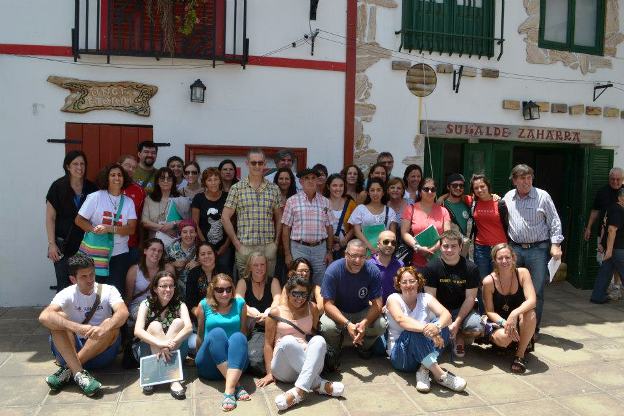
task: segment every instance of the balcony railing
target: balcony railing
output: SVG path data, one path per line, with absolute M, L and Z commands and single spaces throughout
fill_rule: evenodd
M 72 32 L 72 49 L 75 62 L 83 55 L 105 55 L 109 64 L 111 56 L 155 57 L 157 59 L 164 57 L 211 60 L 215 66 L 216 61 L 238 62 L 244 67 L 248 61 L 249 41 L 247 37 L 247 0 L 213 0 L 197 1 L 197 20 L 191 33 L 187 35 L 180 32 L 184 13 L 184 3 L 173 3 L 174 22 L 173 51 L 167 50 L 159 16 L 156 10 L 156 1 L 152 0 L 153 8 L 151 15 L 148 11 L 145 0 L 75 0 L 75 20 Z

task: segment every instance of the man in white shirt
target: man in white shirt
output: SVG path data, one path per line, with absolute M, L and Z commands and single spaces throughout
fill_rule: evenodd
M 128 316 L 128 311 L 118 290 L 113 286 L 95 282 L 95 267 L 92 259 L 79 252 L 68 260 L 70 279 L 73 284 L 56 294 L 50 305 L 43 310 L 39 317 L 40 323 L 50 330 L 52 351 L 61 366 L 56 372 L 45 379 L 51 390 L 59 390 L 73 379 L 86 396 L 92 396 L 100 391 L 101 385 L 85 368 L 92 369 L 106 367 L 114 360 L 121 344 L 120 328 L 125 322 Z

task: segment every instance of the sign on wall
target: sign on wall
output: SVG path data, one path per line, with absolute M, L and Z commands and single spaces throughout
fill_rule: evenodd
M 157 86 L 128 81 L 114 82 L 101 82 L 54 76 L 49 76 L 47 81 L 63 88 L 69 89 L 71 93 L 66 97 L 62 112 L 83 113 L 95 110 L 115 110 L 127 112 L 146 117 L 150 115 L 150 109 L 149 100 L 159 91 Z
M 601 142 L 601 131 L 595 130 L 565 129 L 561 128 L 529 126 L 488 124 L 444 121 L 421 121 L 421 131 L 428 131 L 430 137 L 443 138 L 486 139 L 492 140 L 515 141 L 537 143 L 591 144 L 598 146 Z

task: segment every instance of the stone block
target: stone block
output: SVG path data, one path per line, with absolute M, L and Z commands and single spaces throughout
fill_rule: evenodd
M 609 117 L 613 118 L 618 117 L 618 116 L 620 113 L 619 109 L 614 107 L 604 107 L 603 109 L 603 113 L 604 117 Z
M 622 110 L 620 114 L 620 118 L 623 119 L 624 119 L 624 110 Z
M 584 105 L 580 104 L 578 105 L 569 106 L 569 114 L 574 116 L 575 115 L 579 115 L 583 114 L 584 110 Z
M 464 66 L 462 72 L 462 76 L 471 77 L 475 77 L 477 76 L 477 72 L 476 68 L 467 66 Z
M 568 105 L 563 103 L 552 103 L 551 106 L 551 113 L 568 113 Z
M 481 70 L 481 77 L 486 78 L 498 78 L 499 76 L 499 70 L 497 69 L 492 69 L 484 68 L 482 69 Z
M 413 64 L 409 61 L 405 60 L 393 60 L 392 63 L 392 70 L 408 70 L 412 65 Z
M 503 100 L 502 107 L 507 110 L 519 110 L 521 109 L 521 105 L 520 101 L 514 100 Z
M 550 104 L 549 102 L 545 102 L 539 101 L 535 103 L 539 106 L 540 112 L 549 112 L 550 110 Z
M 594 116 L 598 116 L 602 115 L 602 109 L 601 107 L 591 106 L 587 106 L 585 109 L 585 114 L 588 115 Z
M 438 64 L 436 67 L 436 72 L 439 73 L 453 73 L 454 67 L 452 64 Z

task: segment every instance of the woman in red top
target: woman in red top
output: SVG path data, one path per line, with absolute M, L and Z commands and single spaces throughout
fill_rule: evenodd
M 488 179 L 483 174 L 474 174 L 471 180 L 471 190 L 474 195 L 474 202 L 470 201 L 472 207 L 475 231 L 474 260 L 478 267 L 481 277 L 486 276 L 492 272 L 493 268 L 491 253 L 492 247 L 498 244 L 507 242 L 506 224 L 507 222 L 507 213 L 506 209 L 500 200 L 494 200 L 491 190 L 491 185 Z
M 427 247 L 419 245 L 414 237 L 432 225 L 434 226 L 439 235 L 445 231 L 450 229 L 451 220 L 447 209 L 435 203 L 436 197 L 436 188 L 434 179 L 430 178 L 425 178 L 421 190 L 421 200 L 410 205 L 405 208 L 401 216 L 401 235 L 405 243 L 414 248 L 413 265 L 420 269 L 426 265 L 428 260 L 439 248 L 439 242 Z

